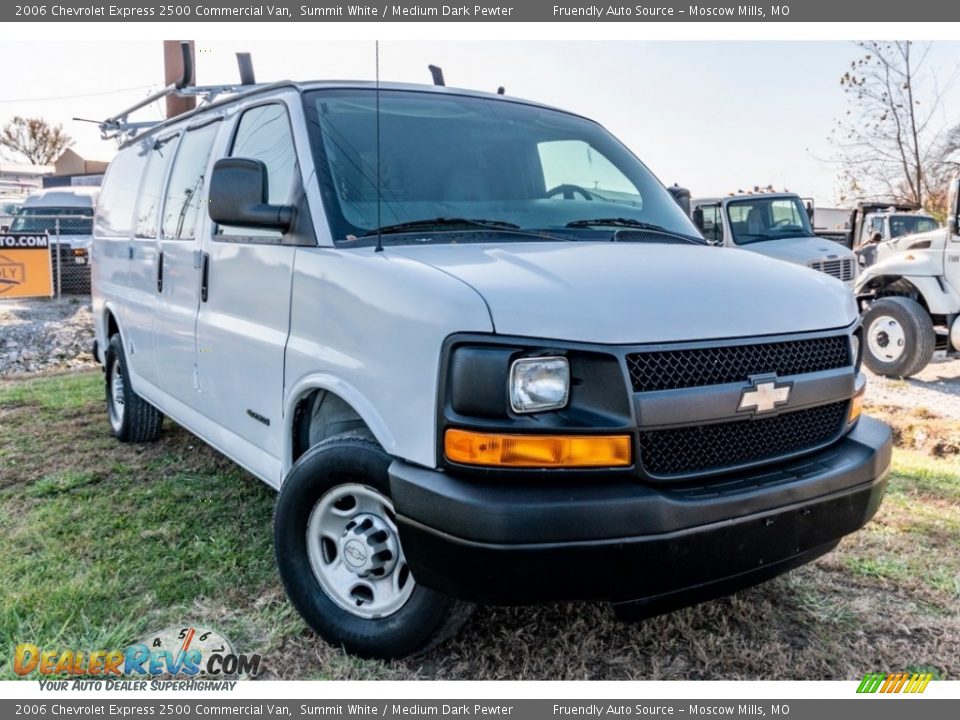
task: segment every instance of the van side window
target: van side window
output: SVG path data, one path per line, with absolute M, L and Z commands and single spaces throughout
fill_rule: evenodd
M 187 240 L 194 238 L 200 216 L 199 212 L 213 141 L 220 127 L 219 121 L 187 132 L 180 143 L 167 188 L 163 211 L 162 234 L 164 238 Z
M 134 206 L 136 201 L 139 176 L 143 166 L 143 159 L 139 156 L 137 148 L 131 147 L 120 152 L 111 163 L 102 188 L 95 224 L 97 235 L 101 237 L 129 237 L 132 230 Z
M 252 108 L 244 112 L 239 121 L 230 156 L 260 160 L 265 164 L 268 175 L 268 195 L 270 204 L 289 204 L 297 171 L 296 155 L 286 109 L 282 104 L 269 104 Z M 270 229 L 244 228 L 220 225 L 215 235 L 281 239 L 282 232 Z
M 156 238 L 158 229 L 159 212 L 163 195 L 163 182 L 176 146 L 175 141 L 178 135 L 154 141 L 145 151 L 146 157 L 146 167 L 138 195 L 135 218 L 135 236 L 141 238 Z

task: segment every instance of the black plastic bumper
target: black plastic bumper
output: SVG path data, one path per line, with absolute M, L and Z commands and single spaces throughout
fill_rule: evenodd
M 836 445 L 807 457 L 733 477 L 714 478 L 699 487 L 653 488 L 634 480 L 565 480 L 554 483 L 464 479 L 395 461 L 390 469 L 391 490 L 406 558 L 417 582 L 452 596 L 474 601 L 509 604 L 569 599 L 638 601 L 648 615 L 759 582 L 828 552 L 844 536 L 862 527 L 875 513 L 884 494 L 892 444 L 889 427 L 864 416 L 854 430 Z

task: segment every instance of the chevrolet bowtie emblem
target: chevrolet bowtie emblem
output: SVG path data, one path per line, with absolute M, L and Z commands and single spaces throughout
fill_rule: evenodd
M 778 384 L 775 377 L 768 378 L 754 378 L 752 387 L 745 388 L 741 395 L 737 411 L 752 411 L 758 414 L 771 412 L 777 407 L 787 403 L 791 390 L 791 383 Z

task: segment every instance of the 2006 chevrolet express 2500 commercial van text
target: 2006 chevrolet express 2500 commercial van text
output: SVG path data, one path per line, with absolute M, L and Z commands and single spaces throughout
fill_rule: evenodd
M 862 415 L 858 310 L 849 289 L 830 276 L 751 253 L 708 246 L 659 181 L 617 140 L 591 120 L 534 103 L 442 87 L 334 82 L 282 83 L 247 90 L 151 128 L 127 142 L 110 166 L 97 210 L 93 255 L 97 353 L 105 368 L 108 412 L 113 434 L 122 441 L 152 441 L 166 414 L 279 491 L 275 516 L 276 558 L 289 598 L 322 637 L 359 655 L 389 657 L 420 651 L 451 634 L 475 602 L 510 604 L 572 599 L 612 601 L 625 615 L 646 616 L 753 584 L 820 556 L 873 517 L 884 492 L 892 442 L 887 427 Z

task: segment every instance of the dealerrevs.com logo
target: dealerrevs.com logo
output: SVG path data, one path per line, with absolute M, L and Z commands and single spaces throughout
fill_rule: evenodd
M 236 653 L 227 639 L 217 631 L 193 626 L 166 628 L 124 648 L 104 649 L 51 649 L 28 643 L 19 643 L 14 650 L 13 670 L 20 677 L 32 676 L 77 678 L 114 677 L 136 678 L 183 677 L 256 677 L 260 672 L 261 656 Z
M 891 694 L 898 693 L 906 693 L 910 694 L 923 693 L 933 677 L 932 673 L 870 673 L 866 674 L 855 692 L 868 694 L 877 693 Z

